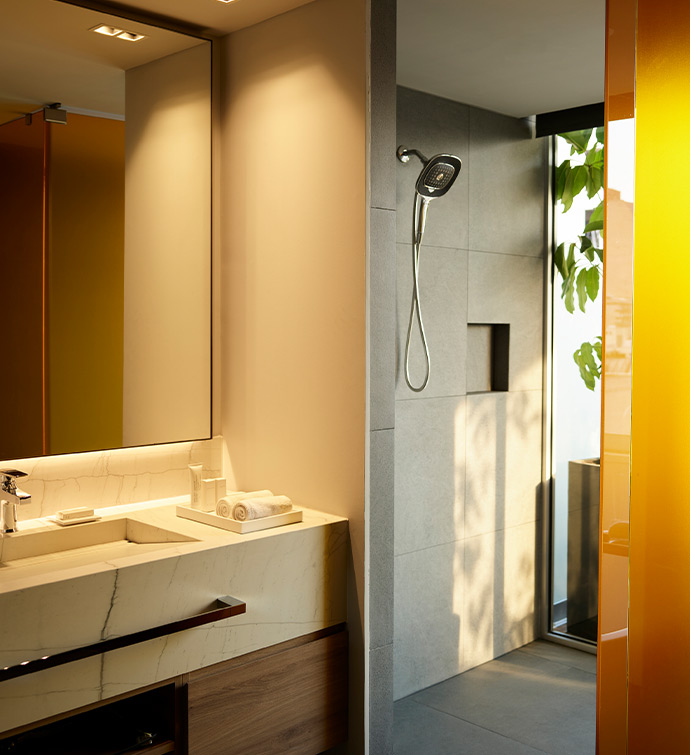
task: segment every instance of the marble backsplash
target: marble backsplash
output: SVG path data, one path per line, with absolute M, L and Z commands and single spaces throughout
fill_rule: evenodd
M 209 440 L 57 456 L 52 456 L 1 462 L 0 468 L 16 468 L 29 474 L 18 483 L 20 488 L 31 495 L 31 501 L 20 506 L 18 516 L 20 521 L 51 515 L 62 509 L 84 506 L 99 508 L 184 495 L 189 492 L 189 463 L 200 463 L 204 465 L 204 475 L 210 477 L 222 476 L 222 437 Z

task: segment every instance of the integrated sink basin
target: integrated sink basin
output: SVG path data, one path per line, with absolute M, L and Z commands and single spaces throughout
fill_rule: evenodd
M 127 517 L 122 517 L 94 522 L 46 529 L 22 531 L 0 537 L 0 568 L 21 568 L 49 563 L 52 568 L 69 567 L 108 561 L 117 558 L 165 549 L 180 543 L 197 542 L 195 538 Z

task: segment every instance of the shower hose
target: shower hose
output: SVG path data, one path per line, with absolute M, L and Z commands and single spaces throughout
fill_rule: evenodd
M 415 198 L 412 235 L 413 239 L 412 247 L 413 269 L 413 290 L 405 353 L 405 379 L 408 386 L 414 392 L 422 392 L 428 383 L 430 375 L 430 356 L 422 318 L 419 294 L 419 263 L 424 224 L 421 219 L 422 205 L 423 199 L 417 194 Z M 417 386 L 412 384 L 409 370 L 411 337 L 415 319 L 415 314 L 421 338 L 425 356 L 426 371 L 425 376 L 421 384 Z

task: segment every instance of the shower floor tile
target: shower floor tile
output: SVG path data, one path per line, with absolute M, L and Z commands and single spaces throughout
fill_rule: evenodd
M 593 655 L 551 643 L 538 641 L 399 701 L 395 705 L 394 755 L 415 755 L 423 752 L 435 755 L 481 755 L 485 753 L 549 753 L 553 755 L 587 755 L 595 753 L 596 659 Z

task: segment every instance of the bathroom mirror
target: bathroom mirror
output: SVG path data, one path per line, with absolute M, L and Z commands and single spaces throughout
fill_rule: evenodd
M 211 434 L 211 45 L 210 41 L 52 0 L 0 0 L 0 258 L 3 276 L 0 460 L 206 438 Z

